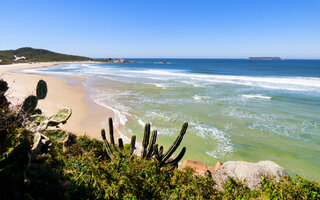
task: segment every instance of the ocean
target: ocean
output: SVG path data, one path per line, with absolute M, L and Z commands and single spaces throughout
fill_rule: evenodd
M 320 180 L 320 60 L 268 60 L 224 59 L 128 59 L 137 63 L 101 63 L 79 64 L 66 64 L 45 68 L 23 70 L 27 72 L 32 72 L 57 75 L 66 74 L 84 76 L 89 79 L 82 84 L 91 91 L 90 96 L 96 103 L 113 110 L 116 116 L 114 120 L 116 125 L 125 125 L 121 132 L 129 138 L 132 134 L 136 134 L 138 141 L 142 142 L 143 132 L 143 126 L 149 121 L 152 125 L 152 129 L 158 129 L 158 143 L 164 145 L 165 149 L 169 147 L 179 132 L 184 121 L 189 122 L 189 127 L 180 148 L 184 146 L 188 149 L 184 158 L 203 161 L 208 165 L 215 165 L 216 161 L 241 160 L 255 162 L 261 160 L 271 160 L 288 170 L 291 175 L 297 174 L 310 179 Z

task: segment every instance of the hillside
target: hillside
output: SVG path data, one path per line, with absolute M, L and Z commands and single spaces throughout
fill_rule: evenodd
M 1 60 L 0 64 L 9 64 L 13 63 L 30 62 L 42 62 L 61 61 L 81 61 L 94 60 L 91 58 L 87 57 L 70 55 L 53 52 L 48 50 L 40 49 L 36 49 L 29 47 L 23 47 L 25 48 L 21 48 L 14 50 L 6 50 L 0 51 L 0 60 Z M 25 59 L 15 60 L 14 61 L 15 55 L 18 57 L 25 57 Z

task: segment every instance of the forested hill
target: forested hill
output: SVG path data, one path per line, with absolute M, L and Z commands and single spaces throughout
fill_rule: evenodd
M 53 52 L 48 50 L 40 49 L 36 49 L 29 47 L 23 47 L 25 48 L 21 48 L 14 50 L 6 50 L 0 51 L 0 64 L 20 63 L 23 62 L 41 62 L 60 61 L 83 61 L 94 60 L 91 58 L 87 57 L 70 55 Z M 15 60 L 15 56 L 19 57 Z

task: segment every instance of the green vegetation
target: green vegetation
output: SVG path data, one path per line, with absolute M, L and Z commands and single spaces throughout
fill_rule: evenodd
M 62 61 L 86 61 L 93 60 L 93 59 L 88 57 L 76 56 L 58 53 L 42 49 L 36 49 L 28 47 L 23 47 L 25 48 L 21 48 L 14 50 L 6 50 L 0 51 L 0 60 L 1 60 L 0 64 L 9 64 L 13 63 L 30 62 L 41 62 Z M 22 56 L 27 57 L 25 58 L 27 59 L 23 60 L 14 61 L 14 55 L 18 56 L 18 57 Z
M 264 177 L 259 190 L 251 190 L 242 182 L 231 178 L 226 182 L 222 191 L 214 189 L 215 182 L 211 176 L 202 177 L 194 174 L 190 167 L 182 171 L 169 165 L 158 166 L 161 161 L 148 157 L 149 147 L 155 147 L 156 137 L 156 132 L 144 139 L 146 150 L 145 156 L 140 157 L 132 154 L 135 144 L 135 136 L 129 145 L 118 144 L 117 150 L 112 153 L 113 158 L 111 162 L 105 146 L 105 142 L 83 136 L 77 137 L 70 133 L 68 141 L 62 144 L 52 138 L 51 144 L 42 146 L 39 152 L 35 153 L 32 147 L 39 134 L 29 130 L 28 123 L 34 115 L 24 113 L 20 110 L 9 109 L 8 102 L 0 105 L 1 110 L 0 115 L 0 199 L 112 199 L 320 199 L 320 184 L 300 177 L 296 178 L 284 177 L 280 182 L 276 183 L 270 177 Z M 179 136 L 170 151 L 182 140 Z M 111 136 L 109 145 L 115 145 L 114 138 Z M 0 95 L 1 102 L 6 102 L 5 95 Z M 163 153 L 163 146 L 158 153 L 164 156 L 169 154 Z M 35 118 L 39 121 L 44 121 L 37 113 Z M 183 135 L 188 125 L 184 125 L 182 131 Z M 150 146 L 146 145 L 148 137 L 149 144 L 155 144 Z M 145 130 L 150 134 L 148 126 Z M 0 81 L 0 85 L 5 84 Z

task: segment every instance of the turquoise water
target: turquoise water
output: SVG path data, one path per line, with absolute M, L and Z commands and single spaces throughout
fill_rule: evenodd
M 131 59 L 138 63 L 73 64 L 54 66 L 56 67 L 29 70 L 29 72 L 65 74 L 74 74 L 89 77 L 85 85 L 99 92 L 91 97 L 99 104 L 113 109 L 116 115 L 115 123 L 125 125 L 122 132 L 129 137 L 135 133 L 141 141 L 145 122 L 151 122 L 153 128 L 158 130 L 159 136 L 158 142 L 168 147 L 177 135 L 184 121 L 189 121 L 188 131 L 181 146 L 187 146 L 186 159 L 194 159 L 203 161 L 210 165 L 214 165 L 216 161 L 239 160 L 254 161 L 263 160 L 272 160 L 285 168 L 292 174 L 299 174 L 312 179 L 320 180 L 320 60 L 294 60 L 272 61 L 237 60 L 163 59 Z M 164 60 L 168 64 L 160 64 Z

